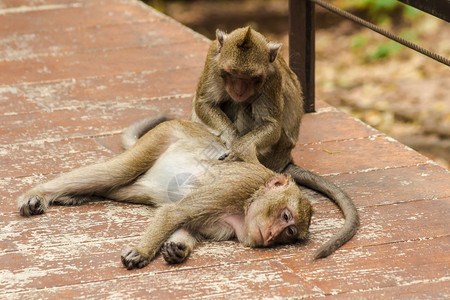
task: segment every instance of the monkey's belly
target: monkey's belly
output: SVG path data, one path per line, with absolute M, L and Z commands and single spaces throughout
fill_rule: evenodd
M 225 148 L 221 145 L 212 142 L 200 148 L 188 147 L 184 139 L 171 145 L 156 161 L 152 168 L 139 178 L 136 184 L 146 186 L 155 202 L 162 204 L 176 202 L 193 191 L 195 183 L 205 174 L 207 174 L 209 166 L 208 160 L 216 160 L 226 152 Z M 192 149 L 192 151 L 186 151 L 186 149 Z

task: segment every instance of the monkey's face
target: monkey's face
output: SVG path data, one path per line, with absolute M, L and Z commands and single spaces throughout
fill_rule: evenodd
M 249 75 L 234 69 L 227 67 L 221 69 L 220 74 L 224 82 L 225 89 L 228 94 L 234 101 L 239 102 L 244 102 L 251 98 L 260 88 L 262 84 L 263 80 L 263 76 L 261 72 L 256 71 Z
M 299 208 L 301 201 L 299 200 L 305 198 L 296 185 L 287 174 L 282 174 L 269 179 L 264 187 L 264 191 L 259 194 L 249 206 L 245 219 L 245 226 L 249 239 L 248 245 L 254 247 L 263 247 L 278 244 L 285 244 L 294 243 L 300 239 L 306 237 L 308 230 L 311 214 Z M 308 226 L 304 226 L 305 222 Z
M 217 31 L 218 49 L 218 55 L 217 59 L 220 75 L 224 82 L 225 89 L 231 98 L 237 102 L 243 102 L 248 100 L 260 91 L 269 73 L 273 71 L 272 63 L 274 62 L 281 44 L 276 44 L 268 42 L 262 35 L 248 27 L 237 29 L 229 34 Z

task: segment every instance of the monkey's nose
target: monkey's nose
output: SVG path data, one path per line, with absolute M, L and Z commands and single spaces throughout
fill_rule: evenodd
M 232 81 L 232 83 L 233 89 L 236 94 L 236 95 L 240 96 L 244 95 L 247 89 L 247 84 L 244 80 L 240 79 L 233 78 Z

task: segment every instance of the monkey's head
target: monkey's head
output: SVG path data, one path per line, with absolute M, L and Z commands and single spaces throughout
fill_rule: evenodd
M 246 212 L 244 229 L 247 233 L 248 240 L 244 244 L 253 247 L 263 247 L 278 244 L 289 244 L 294 243 L 307 237 L 313 210 L 309 200 L 301 192 L 298 187 L 288 174 L 281 174 L 268 179 L 265 184 L 255 195 Z
M 243 102 L 249 99 L 260 91 L 265 82 L 267 77 L 276 70 L 273 65 L 276 59 L 281 44 L 268 42 L 264 36 L 248 27 L 236 29 L 228 35 L 219 30 L 216 31 L 217 41 L 218 64 L 220 75 L 224 81 L 225 88 L 230 97 L 237 102 Z

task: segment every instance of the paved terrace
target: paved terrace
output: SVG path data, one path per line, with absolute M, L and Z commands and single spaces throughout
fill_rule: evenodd
M 442 299 L 450 297 L 450 248 L 449 229 L 450 173 L 423 156 L 376 130 L 322 102 L 318 102 L 318 111 L 305 117 L 294 156 L 297 163 L 325 176 L 347 191 L 356 203 L 361 219 L 361 228 L 352 240 L 329 258 L 313 261 L 313 252 L 343 224 L 339 210 L 321 195 L 307 191 L 316 208 L 309 243 L 268 249 L 248 249 L 234 242 L 202 243 L 185 264 L 175 266 L 167 265 L 160 256 L 145 269 L 126 271 L 120 263 L 120 252 L 126 245 L 137 243 L 152 214 L 148 207 L 107 202 L 97 202 L 77 207 L 52 207 L 45 215 L 28 218 L 19 217 L 16 207 L 16 196 L 34 185 L 77 167 L 105 160 L 121 152 L 120 133 L 131 122 L 162 111 L 169 111 L 181 118 L 187 118 L 191 98 L 201 72 L 209 40 L 135 0 L 0 0 L 0 299 L 55 298 L 123 299 L 138 298 L 303 298 L 325 296 L 335 299 L 388 298 L 398 299 L 425 298 Z

